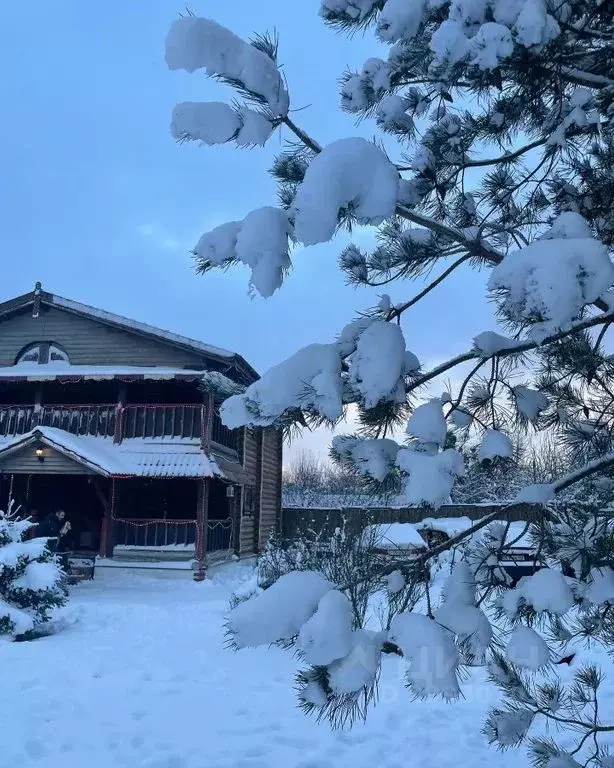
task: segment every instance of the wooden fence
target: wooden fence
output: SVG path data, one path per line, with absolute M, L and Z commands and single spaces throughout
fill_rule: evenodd
M 532 521 L 537 520 L 542 508 L 535 504 L 517 504 L 504 503 L 488 505 L 444 505 L 437 510 L 421 507 L 406 507 L 402 508 L 386 507 L 358 508 L 349 507 L 332 509 L 285 507 L 282 512 L 282 538 L 290 539 L 309 531 L 316 531 L 331 535 L 336 528 L 346 525 L 356 528 L 361 528 L 368 524 L 402 522 L 416 523 L 426 518 L 448 518 L 467 517 L 472 520 L 478 520 L 498 510 L 501 512 L 499 519 L 507 521 Z

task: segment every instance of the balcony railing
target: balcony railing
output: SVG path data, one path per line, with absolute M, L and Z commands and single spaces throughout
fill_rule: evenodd
M 212 441 L 231 450 L 238 451 L 239 449 L 239 432 L 236 430 L 231 430 L 222 423 L 219 413 L 215 410 L 214 412 L 211 437 Z
M 203 438 L 204 420 L 203 416 L 205 409 L 203 405 L 189 405 L 178 404 L 174 405 L 127 405 L 121 409 L 121 426 L 120 430 L 121 438 L 147 438 L 156 437 L 179 438 Z
M 98 404 L 94 405 L 46 405 L 41 407 L 29 406 L 0 406 L 0 438 L 12 437 L 28 432 L 37 426 L 55 427 L 76 435 L 106 437 L 111 438 L 120 443 L 123 439 L 138 438 L 196 439 L 204 445 L 206 438 L 206 406 L 202 404 L 131 404 L 120 407 L 116 404 Z M 231 430 L 224 426 L 216 411 L 211 428 L 211 441 L 228 449 L 238 451 L 240 435 L 239 430 Z
M 35 406 L 0 406 L 0 436 L 5 437 L 11 437 L 28 432 L 33 428 L 35 419 L 34 420 Z
M 38 413 L 37 425 L 42 426 L 56 427 L 75 435 L 113 437 L 115 433 L 117 408 L 116 404 L 101 404 L 103 405 L 53 406 L 43 406 Z

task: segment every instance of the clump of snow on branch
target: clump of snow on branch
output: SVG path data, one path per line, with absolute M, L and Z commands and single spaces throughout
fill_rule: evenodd
M 198 141 L 207 145 L 223 144 L 234 139 L 239 146 L 264 145 L 271 134 L 274 126 L 264 115 L 247 107 L 233 108 L 221 102 L 184 102 L 176 105 L 173 110 L 171 125 L 171 135 L 179 141 Z
M 455 408 L 451 413 L 449 417 L 452 424 L 457 427 L 461 428 L 465 428 L 471 425 L 473 419 L 470 413 L 459 408 Z
M 406 583 L 405 577 L 401 571 L 397 569 L 386 576 L 386 587 L 388 592 L 393 595 L 402 591 Z
M 547 11 L 544 0 L 497 0 L 493 5 L 494 21 L 487 20 L 487 12 L 491 3 L 486 0 L 452 0 L 449 7 L 449 15 L 435 30 L 431 38 L 430 48 L 439 64 L 451 64 L 466 60 L 484 70 L 494 69 L 513 54 L 515 43 L 527 48 L 545 44 L 554 39 L 560 32 L 557 22 Z M 414 8 L 424 8 L 423 2 L 405 4 Z M 415 36 L 417 29 L 410 36 Z
M 341 435 L 333 438 L 332 447 L 334 452 L 343 458 L 350 459 L 359 473 L 364 476 L 369 476 L 380 482 L 384 481 L 395 465 L 399 445 L 393 440 L 385 438 L 363 439 L 351 436 Z
M 303 653 L 307 662 L 313 665 L 328 665 L 338 659 L 346 657 L 352 649 L 352 609 L 348 598 L 342 593 L 336 590 L 330 590 L 320 599 L 317 610 L 313 615 L 301 628 L 298 637 L 297 646 Z
M 358 340 L 363 332 L 375 321 L 370 317 L 360 317 L 346 325 L 338 336 L 337 343 L 340 353 L 345 356 L 349 355 L 356 350 Z
M 469 651 L 475 660 L 479 662 L 483 661 L 492 640 L 493 634 L 492 628 L 486 615 L 476 604 L 476 585 L 474 577 L 466 561 L 460 561 L 453 568 L 444 586 L 442 593 L 442 602 L 435 614 L 435 621 L 450 631 L 459 643 L 465 643 Z
M 481 356 L 488 358 L 514 346 L 518 343 L 493 331 L 486 331 L 477 335 L 473 340 L 474 346 Z
M 422 22 L 425 4 L 425 0 L 415 0 L 411 2 L 404 0 L 387 0 L 378 18 L 377 33 L 381 40 L 388 42 L 396 42 L 400 40 L 410 40 L 417 34 L 419 27 Z
M 288 111 L 289 97 L 279 71 L 274 61 L 262 51 L 244 41 L 228 29 L 209 19 L 188 16 L 175 20 L 166 38 L 166 63 L 170 69 L 183 69 L 191 73 L 202 68 L 209 75 L 241 83 L 245 89 L 259 96 L 267 104 L 273 115 L 285 115 Z
M 272 368 L 257 381 L 249 386 L 243 394 L 231 397 L 222 404 L 220 411 L 224 423 L 231 428 L 247 425 L 266 426 L 274 423 L 289 409 L 297 407 L 311 408 L 331 420 L 337 420 L 342 414 L 341 358 L 337 346 L 333 344 L 313 344 L 303 348 L 283 362 Z
M 493 460 L 496 458 L 511 458 L 513 454 L 513 445 L 511 439 L 501 431 L 493 429 L 487 429 L 482 439 L 478 454 L 480 461 Z
M 597 240 L 586 236 L 574 237 L 578 232 L 578 219 L 559 218 L 546 236 L 517 251 L 510 253 L 493 270 L 488 282 L 489 290 L 503 294 L 503 309 L 514 322 L 530 321 L 534 323 L 533 334 L 538 338 L 569 326 L 580 314 L 584 306 L 595 301 L 614 284 L 614 269 L 605 246 Z M 551 236 L 554 230 L 556 237 Z
M 410 106 L 408 100 L 393 94 L 385 97 L 381 100 L 378 106 L 376 115 L 377 123 L 387 130 L 393 130 L 410 131 L 413 126 L 414 121 L 407 111 Z
M 549 398 L 543 393 L 523 385 L 517 385 L 513 390 L 518 410 L 527 420 L 532 422 L 536 421 L 542 411 L 547 410 L 549 403 Z
M 459 660 L 458 651 L 449 633 L 435 621 L 422 614 L 416 613 L 400 613 L 393 618 L 389 634 L 389 640 L 398 646 L 402 651 L 407 664 L 407 681 L 416 696 L 442 696 L 447 699 L 456 698 L 460 693 L 457 675 Z
M 202 265 L 223 267 L 234 261 L 239 261 L 251 268 L 250 284 L 262 297 L 270 297 L 282 284 L 284 273 L 291 264 L 288 252 L 289 224 L 286 213 L 282 209 L 266 206 L 251 212 L 240 222 L 229 222 L 218 227 L 202 236 L 192 252 Z
M 335 586 L 316 571 L 293 571 L 282 576 L 269 588 L 235 607 L 228 616 L 227 626 L 234 645 L 239 648 L 266 645 L 283 640 L 290 640 L 298 635 L 302 627 L 315 613 L 322 597 Z
M 550 651 L 544 639 L 532 628 L 522 625 L 518 625 L 512 631 L 507 643 L 505 652 L 508 660 L 514 664 L 532 670 L 537 670 L 549 664 L 550 660 Z
M 349 370 L 349 380 L 362 395 L 366 408 L 372 408 L 382 401 L 389 400 L 396 402 L 404 402 L 405 394 L 402 377 L 404 373 L 405 359 L 405 342 L 400 325 L 378 320 L 371 323 L 358 337 L 356 348 L 350 359 Z
M 592 569 L 590 575 L 589 582 L 586 593 L 587 599 L 595 605 L 600 605 L 606 603 L 614 603 L 614 571 L 609 567 L 598 568 Z
M 516 615 L 519 605 L 529 605 L 537 612 L 548 612 L 559 615 L 565 614 L 574 604 L 573 594 L 565 577 L 560 572 L 547 568 L 543 568 L 530 576 L 524 577 L 516 588 L 505 593 L 502 598 L 502 606 L 505 612 L 512 618 Z
M 381 634 L 362 629 L 354 631 L 351 636 L 351 649 L 348 655 L 343 658 L 333 662 L 328 668 L 329 684 L 333 692 L 339 694 L 350 694 L 358 692 L 373 685 L 376 681 L 380 664 L 382 640 Z
M 531 710 L 522 708 L 523 709 L 503 710 L 494 710 L 491 714 L 488 732 L 490 741 L 495 741 L 502 747 L 509 747 L 517 745 L 524 737 L 527 733 L 534 719 L 534 714 Z M 576 768 L 572 765 L 560 766 L 554 766 L 550 760 L 547 768 Z
M 354 74 L 348 77 L 343 84 L 341 91 L 341 104 L 343 109 L 349 112 L 358 112 L 369 107 L 373 100 L 381 97 L 390 87 L 390 67 L 388 63 L 378 58 L 370 58 L 365 63 L 360 74 Z
M 341 210 L 348 209 L 362 224 L 378 224 L 394 213 L 397 198 L 399 176 L 395 167 L 377 146 L 361 138 L 349 138 L 338 140 L 328 145 L 312 160 L 298 189 L 293 205 L 295 237 L 304 244 L 309 245 L 331 240 L 338 225 L 338 217 Z
M 443 414 L 441 399 L 435 398 L 415 408 L 408 422 L 406 430 L 407 434 L 425 446 L 442 447 L 445 443 L 447 431 L 447 427 L 445 418 Z
M 397 456 L 397 466 L 407 474 L 407 478 L 403 493 L 404 502 L 410 505 L 426 504 L 437 508 L 448 501 L 456 478 L 464 473 L 463 457 L 454 449 L 448 449 L 439 453 L 431 454 L 409 449 L 400 449 Z
M 338 14 L 345 14 L 349 19 L 360 20 L 364 18 L 372 9 L 377 0 L 322 0 L 321 4 L 320 13 L 326 19 L 331 13 Z

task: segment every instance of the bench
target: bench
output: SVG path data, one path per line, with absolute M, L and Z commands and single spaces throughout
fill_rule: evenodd
M 67 574 L 69 582 L 73 584 L 88 580 L 94 580 L 96 555 L 89 553 L 72 553 L 70 552 L 63 555 L 68 564 Z

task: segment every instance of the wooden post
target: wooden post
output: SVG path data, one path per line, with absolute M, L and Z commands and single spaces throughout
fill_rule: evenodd
M 119 384 L 118 397 L 115 414 L 115 425 L 113 441 L 116 444 L 121 443 L 123 436 L 123 418 L 124 408 L 126 401 L 126 384 L 122 382 Z
M 214 398 L 212 394 L 204 394 L 204 402 L 201 408 L 201 450 L 207 451 L 210 449 L 213 424 L 214 410 Z
M 115 543 L 115 528 L 114 524 L 117 490 L 115 477 L 111 479 L 111 491 L 110 498 L 105 494 L 99 482 L 99 478 L 94 478 L 93 482 L 96 493 L 103 506 L 104 512 L 101 528 L 100 545 L 99 553 L 101 557 L 112 557 Z
M 32 423 L 32 428 L 38 427 L 42 419 L 43 386 L 41 381 L 36 386 L 34 398 L 34 407 Z
M 210 480 L 208 478 L 198 481 L 198 487 L 196 517 L 195 567 L 193 577 L 195 581 L 201 581 L 205 579 L 206 571 L 207 535 L 209 491 Z
M 282 505 L 283 463 L 283 431 L 279 428 L 277 431 L 277 459 L 278 463 L 277 470 L 276 497 L 277 495 L 277 533 L 281 535 L 283 528 L 283 512 Z
M 263 483 L 263 466 L 264 438 L 265 428 L 261 427 L 257 433 L 257 456 L 256 473 L 257 483 L 254 504 L 254 554 L 258 554 L 260 550 L 260 536 L 261 514 Z

